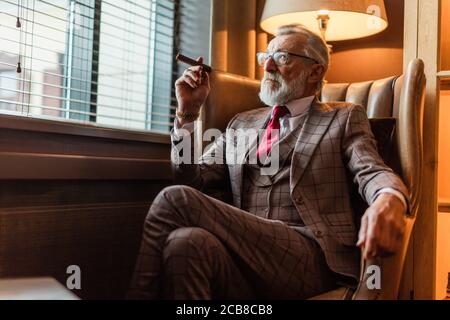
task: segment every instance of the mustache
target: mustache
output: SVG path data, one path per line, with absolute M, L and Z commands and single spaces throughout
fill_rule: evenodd
M 270 73 L 266 72 L 264 75 L 263 81 L 264 80 L 271 80 L 280 83 L 280 84 L 283 83 L 283 79 L 282 79 L 280 74 L 276 73 Z

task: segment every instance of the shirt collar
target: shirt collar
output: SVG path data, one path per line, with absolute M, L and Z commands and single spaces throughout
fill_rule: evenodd
M 290 113 L 289 117 L 291 118 L 299 116 L 303 114 L 308 110 L 315 98 L 314 94 L 311 96 L 305 97 L 293 100 L 292 100 L 285 105 L 288 109 Z M 271 112 L 271 117 L 273 116 L 274 108 L 273 106 Z
M 287 103 L 286 106 L 289 109 L 291 117 L 295 117 L 300 115 L 304 113 L 308 110 L 312 103 L 315 97 L 313 94 L 312 96 L 304 97 L 299 99 L 293 100 Z

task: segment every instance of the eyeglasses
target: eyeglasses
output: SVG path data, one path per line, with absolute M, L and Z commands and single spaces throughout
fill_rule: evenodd
M 257 54 L 257 58 L 258 64 L 263 67 L 270 56 L 273 60 L 277 66 L 282 66 L 288 64 L 291 56 L 294 56 L 303 58 L 308 59 L 313 61 L 317 64 L 319 64 L 320 63 L 316 60 L 310 57 L 289 52 L 285 51 L 277 51 L 277 52 L 270 54 L 266 52 L 258 52 Z

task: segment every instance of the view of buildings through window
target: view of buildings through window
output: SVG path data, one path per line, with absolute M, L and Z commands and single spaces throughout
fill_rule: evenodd
M 177 64 L 174 60 L 177 50 L 195 57 L 201 55 L 208 59 L 209 51 L 210 0 L 18 0 L 0 0 L 0 112 L 26 116 L 50 118 L 59 120 L 78 121 L 111 127 L 168 132 L 172 126 L 174 110 L 176 105 L 173 84 L 184 67 Z M 179 32 L 181 26 L 188 31 Z M 21 72 L 17 72 L 19 61 Z M 192 19 L 196 14 L 201 18 Z M 17 27 L 18 20 L 21 26 Z

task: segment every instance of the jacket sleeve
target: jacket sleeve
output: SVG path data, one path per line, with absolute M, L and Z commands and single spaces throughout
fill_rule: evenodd
M 216 189 L 222 189 L 229 186 L 229 175 L 225 157 L 226 145 L 226 132 L 223 133 L 207 146 L 203 154 L 199 157 L 195 155 L 194 137 L 194 133 L 184 132 L 180 138 L 176 138 L 172 131 L 171 137 L 172 141 L 171 160 L 175 183 L 188 185 L 201 191 L 208 193 L 209 190 Z M 230 127 L 236 116 L 228 124 L 227 129 Z
M 382 188 L 391 188 L 400 192 L 404 196 L 409 208 L 409 193 L 406 187 L 398 175 L 384 163 L 377 150 L 376 141 L 371 130 L 369 121 L 367 117 L 365 109 L 359 105 L 353 105 L 349 110 L 347 120 L 345 124 L 344 134 L 342 145 L 344 157 L 347 167 L 352 174 L 353 180 L 358 186 L 358 190 L 360 194 L 370 206 L 374 201 Z

